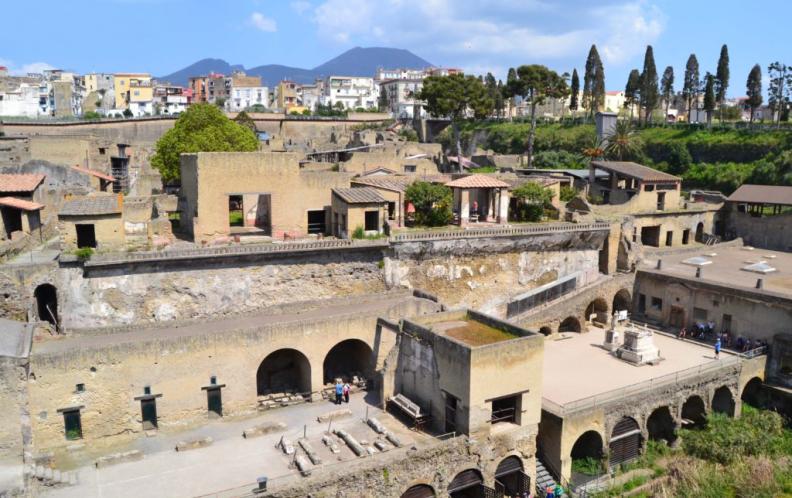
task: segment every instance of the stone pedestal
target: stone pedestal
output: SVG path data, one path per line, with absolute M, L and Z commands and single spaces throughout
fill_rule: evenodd
M 631 329 L 624 332 L 624 345 L 617 350 L 617 355 L 624 360 L 638 365 L 652 362 L 659 359 L 659 352 L 653 341 L 653 335 L 651 331 L 647 330 L 641 330 Z
M 605 342 L 604 340 L 603 347 L 608 351 L 612 352 L 616 350 L 620 347 L 620 336 L 619 332 L 614 329 L 611 329 L 606 332 Z

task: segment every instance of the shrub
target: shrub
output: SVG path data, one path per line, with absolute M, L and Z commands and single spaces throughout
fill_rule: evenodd
M 564 150 L 548 150 L 546 151 L 541 151 L 535 154 L 533 159 L 532 166 L 541 169 L 583 169 L 587 167 L 586 163 L 581 155 Z
M 74 251 L 74 255 L 80 260 L 82 261 L 89 260 L 94 253 L 94 249 L 90 247 L 82 247 L 84 248 L 79 248 Z
M 86 120 L 98 120 L 102 118 L 102 115 L 95 111 L 88 111 L 84 113 L 83 114 L 82 118 Z
M 545 208 L 549 207 L 553 197 L 553 192 L 536 183 L 528 182 L 515 189 L 512 193 L 512 197 L 517 200 L 517 204 L 510 215 L 510 219 L 517 221 L 521 221 L 536 222 L 541 220 L 544 214 Z
M 355 239 L 361 239 L 365 238 L 365 234 L 364 229 L 362 226 L 358 226 L 353 230 L 352 234 L 352 238 Z
M 562 186 L 560 189 L 560 200 L 563 202 L 568 202 L 575 198 L 578 194 L 578 191 L 574 187 L 568 186 Z
M 453 218 L 452 207 L 453 197 L 452 190 L 444 185 L 434 184 L 427 182 L 420 181 L 412 183 L 406 190 L 405 197 L 408 202 L 412 203 L 415 208 L 415 219 L 417 224 L 423 226 L 441 226 L 449 224 Z
M 419 138 L 417 132 L 410 128 L 403 128 L 399 131 L 398 135 L 407 141 L 414 142 L 418 142 Z

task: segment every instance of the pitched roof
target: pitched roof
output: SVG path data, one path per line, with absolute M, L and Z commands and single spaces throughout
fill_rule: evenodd
M 437 174 L 433 175 L 376 175 L 364 177 L 356 177 L 351 180 L 352 184 L 365 185 L 380 189 L 398 192 L 404 192 L 408 186 L 417 181 L 424 181 L 432 183 L 440 183 L 444 184 L 452 178 L 448 175 Z
M 385 203 L 386 201 L 376 189 L 369 187 L 358 187 L 356 188 L 336 188 L 332 189 L 333 193 L 349 204 Z
M 393 170 L 388 168 L 382 167 L 377 167 L 377 168 L 363 172 L 360 176 L 364 177 L 366 176 L 388 174 L 394 174 L 397 172 Z
M 25 200 L 15 198 L 11 197 L 0 197 L 0 205 L 14 208 L 26 211 L 34 211 L 43 209 L 45 206 L 41 204 Z
M 65 202 L 59 212 L 59 216 L 74 216 L 97 215 L 116 214 L 122 212 L 117 197 L 112 195 L 105 196 L 91 196 L 74 199 Z
M 454 188 L 507 188 L 511 186 L 507 183 L 492 177 L 479 174 L 471 175 L 456 179 L 445 184 L 446 186 Z
M 43 181 L 46 175 L 42 174 L 0 174 L 0 192 L 33 192 Z
M 71 168 L 79 172 L 93 176 L 111 182 L 115 181 L 115 178 L 113 176 L 103 173 L 99 171 L 93 170 L 75 165 Z
M 676 182 L 681 181 L 681 178 L 665 173 L 643 165 L 632 162 L 620 161 L 591 161 L 593 166 L 625 176 L 648 182 Z
M 792 186 L 777 186 L 755 185 L 744 184 L 740 186 L 732 195 L 727 198 L 727 202 L 776 204 L 777 205 L 792 205 Z

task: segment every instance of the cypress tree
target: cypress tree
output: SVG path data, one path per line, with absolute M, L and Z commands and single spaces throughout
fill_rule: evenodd
M 724 44 L 721 49 L 719 60 L 715 77 L 715 84 L 716 98 L 717 102 L 720 107 L 721 121 L 722 119 L 722 106 L 725 101 L 728 87 L 730 74 L 729 67 L 729 59 L 728 48 L 726 44 Z
M 633 112 L 636 102 L 637 104 L 640 89 L 641 75 L 637 69 L 633 69 L 629 74 L 624 93 L 625 97 L 625 107 L 629 107 L 630 111 L 630 119 L 633 120 Z
M 589 52 L 586 63 L 584 77 L 584 86 L 583 99 L 584 107 L 588 109 L 592 115 L 604 104 L 605 94 L 604 68 L 596 47 L 596 45 L 592 45 Z
M 751 111 L 750 118 L 750 123 L 753 123 L 756 109 L 763 103 L 761 78 L 762 74 L 760 65 L 755 63 L 749 74 L 746 85 L 747 103 Z
M 661 82 L 661 90 L 663 98 L 665 102 L 665 115 L 664 120 L 667 119 L 670 103 L 674 95 L 674 71 L 672 66 L 667 66 L 664 71 Z
M 571 91 L 570 102 L 569 107 L 570 111 L 577 111 L 579 104 L 579 98 L 580 86 L 579 77 L 576 68 L 573 71 L 571 78 Z
M 658 77 L 653 53 L 653 49 L 650 44 L 646 50 L 644 62 L 643 71 L 640 76 L 639 96 L 640 102 L 640 107 L 644 109 L 645 115 L 644 121 L 648 123 L 651 118 L 651 113 L 657 106 L 659 100 Z
M 691 54 L 688 59 L 686 66 L 684 77 L 684 81 L 682 93 L 687 105 L 688 117 L 688 122 L 690 122 L 693 103 L 698 101 L 699 89 L 699 65 L 695 54 Z
M 705 78 L 705 86 L 703 107 L 707 114 L 707 123 L 708 127 L 711 127 L 712 113 L 716 107 L 715 77 L 707 71 Z

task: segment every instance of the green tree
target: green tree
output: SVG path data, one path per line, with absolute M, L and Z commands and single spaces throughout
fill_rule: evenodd
M 436 117 L 448 117 L 451 121 L 455 137 L 456 152 L 459 157 L 463 156 L 462 151 L 459 125 L 469 112 L 475 119 L 483 119 L 491 113 L 493 108 L 493 102 L 483 84 L 474 76 L 466 76 L 459 74 L 453 74 L 448 76 L 430 76 L 424 79 L 422 88 L 417 98 L 426 102 L 425 107 L 430 114 Z
M 492 74 L 488 72 L 484 79 L 484 85 L 491 100 L 493 104 L 493 110 L 497 113 L 502 105 L 503 96 L 498 86 L 498 82 Z
M 157 142 L 151 164 L 158 169 L 164 182 L 180 179 L 180 154 L 185 153 L 207 152 L 256 151 L 259 145 L 257 137 L 251 130 L 228 119 L 219 108 L 211 104 L 194 104 L 178 117 L 173 128 L 167 131 Z
M 650 44 L 646 49 L 643 70 L 640 77 L 639 94 L 640 106 L 645 112 L 644 122 L 649 122 L 653 111 L 657 106 L 659 102 L 658 77 L 652 46 Z
M 527 167 L 531 168 L 536 129 L 536 108 L 548 98 L 554 98 L 558 99 L 566 97 L 569 93 L 569 89 L 564 78 L 554 71 L 542 65 L 524 65 L 517 68 L 518 79 L 521 83 L 522 97 L 530 106 L 531 123 L 527 143 L 526 153 Z
M 133 112 L 128 108 L 123 111 L 123 116 L 127 118 L 132 118 L 133 116 Z
M 256 125 L 254 121 L 245 111 L 240 111 L 234 119 L 234 122 L 247 128 L 256 133 L 257 129 Z
M 672 66 L 667 66 L 664 71 L 661 81 L 661 91 L 665 105 L 665 113 L 664 120 L 667 119 L 670 104 L 674 96 L 674 71 Z
M 505 106 L 505 102 L 506 98 L 504 95 L 504 86 L 502 81 L 498 79 L 497 86 L 497 93 L 495 97 L 494 104 L 496 113 L 499 118 L 501 118 L 504 116 Z
M 570 99 L 569 108 L 573 113 L 578 110 L 579 106 L 579 102 L 580 84 L 579 77 L 576 68 L 572 72 L 570 87 Z
M 550 207 L 553 197 L 552 191 L 534 182 L 527 182 L 512 191 L 512 198 L 516 199 L 517 208 L 510 214 L 510 218 L 519 221 L 524 221 L 535 222 L 540 221 L 546 208 Z
M 728 47 L 725 43 L 721 48 L 715 79 L 715 86 L 716 98 L 720 111 L 720 120 L 722 121 L 723 106 L 726 99 L 730 76 Z
M 640 141 L 630 121 L 624 120 L 618 120 L 616 124 L 612 130 L 605 138 L 606 145 L 604 149 L 605 156 L 610 159 L 615 159 L 621 161 L 630 159 L 640 152 Z
M 380 112 L 386 112 L 389 108 L 389 97 L 386 88 L 382 88 L 378 100 L 378 108 Z
M 517 80 L 517 74 L 515 68 L 509 68 L 507 75 L 507 79 L 505 84 L 503 88 L 504 96 L 505 98 L 509 99 L 510 119 L 515 105 L 515 98 L 519 93 L 519 84 Z
M 700 84 L 699 79 L 699 65 L 695 54 L 691 54 L 687 61 L 684 76 L 684 80 L 682 92 L 683 97 L 686 103 L 688 116 L 688 122 L 690 122 L 692 111 L 692 107 L 698 100 Z
M 792 69 L 785 64 L 776 61 L 768 66 L 769 83 L 768 94 L 768 105 L 774 114 L 774 119 L 779 127 L 782 116 L 789 105 L 789 91 L 792 80 Z
M 705 78 L 705 83 L 703 107 L 707 114 L 707 126 L 711 128 L 712 114 L 716 107 L 715 79 L 713 75 L 707 72 Z
M 630 120 L 633 120 L 633 111 L 638 99 L 640 84 L 640 74 L 637 69 L 633 69 L 629 74 L 624 93 L 625 100 L 623 105 L 630 110 Z
M 596 45 L 592 45 L 589 52 L 586 62 L 584 76 L 583 103 L 583 107 L 589 110 L 592 116 L 604 105 L 605 97 L 605 78 L 603 65 L 597 50 Z
M 755 64 L 749 74 L 746 85 L 747 104 L 750 109 L 750 123 L 753 123 L 756 109 L 760 107 L 763 101 L 761 76 L 762 78 L 761 68 L 759 64 Z
M 412 203 L 415 208 L 416 224 L 423 226 L 441 226 L 449 224 L 453 217 L 452 209 L 453 195 L 451 188 L 442 185 L 421 181 L 417 181 L 408 186 L 405 192 L 405 198 L 408 202 Z

